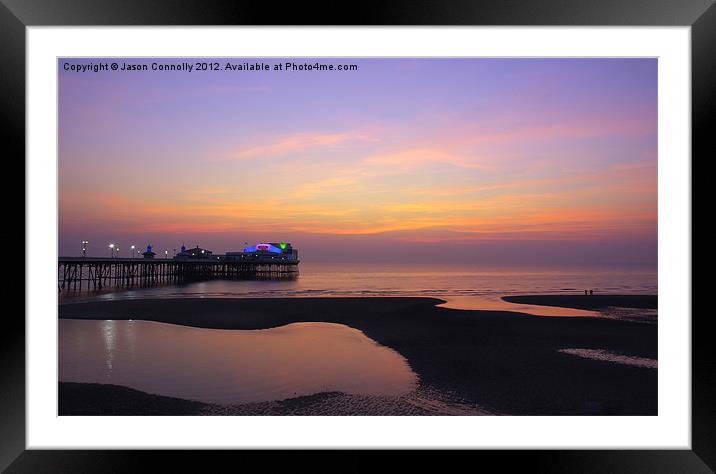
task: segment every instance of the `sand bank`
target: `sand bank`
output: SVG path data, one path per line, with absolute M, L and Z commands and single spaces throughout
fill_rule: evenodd
M 610 307 L 639 308 L 642 309 L 657 309 L 658 303 L 658 295 L 527 295 L 525 296 L 506 296 L 501 299 L 513 303 L 560 307 L 590 310 L 598 310 Z

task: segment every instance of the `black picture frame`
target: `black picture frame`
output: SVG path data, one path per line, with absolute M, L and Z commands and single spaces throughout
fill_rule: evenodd
M 180 1 L 40 0 L 0 0 L 0 88 L 2 125 L 0 131 L 6 164 L 24 162 L 25 144 L 25 82 L 26 26 L 139 25 L 458 25 L 691 26 L 692 120 L 692 166 L 696 156 L 706 162 L 716 110 L 716 7 L 713 0 L 460 0 L 446 1 L 434 0 L 366 1 L 354 4 L 322 1 L 288 3 L 278 6 L 270 2 L 187 0 Z M 226 463 L 259 461 L 266 469 L 275 470 L 279 464 L 288 463 L 293 470 L 303 466 L 310 470 L 369 471 L 378 463 L 374 453 L 351 451 L 335 466 L 328 453 L 323 453 L 319 464 L 310 453 L 284 452 L 271 455 L 260 452 L 207 451 L 27 450 L 25 416 L 25 321 L 13 310 L 3 316 L 0 349 L 3 365 L 0 375 L 0 468 L 12 472 L 87 472 L 144 471 L 160 463 L 163 471 L 188 471 L 200 465 L 203 471 Z M 714 472 L 716 468 L 716 408 L 715 359 L 707 326 L 709 314 L 692 316 L 692 450 L 611 450 L 475 451 L 450 454 L 449 463 L 460 463 L 458 456 L 480 456 L 484 462 L 494 461 L 504 468 L 524 467 L 541 472 Z M 409 462 L 426 466 L 425 453 L 411 453 Z M 400 461 L 401 471 L 408 468 L 404 459 Z M 14 274 L 14 284 L 25 279 Z M 393 462 L 380 461 L 385 468 Z

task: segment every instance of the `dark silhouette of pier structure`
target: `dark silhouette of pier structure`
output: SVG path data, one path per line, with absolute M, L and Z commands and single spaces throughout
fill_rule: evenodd
M 120 287 L 146 286 L 218 279 L 248 280 L 257 279 L 292 279 L 298 276 L 298 260 L 280 260 L 274 261 L 258 260 L 235 260 L 218 257 L 214 259 L 190 259 L 184 260 L 165 258 L 106 258 L 84 257 L 59 257 L 58 262 L 58 287 L 60 292 L 65 291 L 98 290 L 111 286 Z

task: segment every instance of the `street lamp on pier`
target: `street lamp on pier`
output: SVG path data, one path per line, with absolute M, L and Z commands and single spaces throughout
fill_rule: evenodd
M 134 256 L 135 245 L 131 245 L 131 249 L 130 256 L 133 260 Z
M 89 242 L 90 241 L 84 240 L 82 242 L 82 246 L 83 258 L 86 257 L 86 249 Z
M 114 243 L 110 243 L 108 246 L 110 250 L 110 258 L 114 258 L 114 249 L 115 245 Z
M 168 250 L 165 250 L 165 258 L 168 258 Z

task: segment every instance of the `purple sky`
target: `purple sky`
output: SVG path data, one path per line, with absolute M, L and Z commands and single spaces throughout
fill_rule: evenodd
M 90 241 L 90 254 L 104 255 L 109 241 L 121 246 L 153 244 L 158 251 L 199 244 L 220 253 L 242 249 L 244 242 L 289 241 L 299 248 L 303 259 L 321 261 L 462 261 L 516 264 L 627 263 L 656 264 L 657 241 L 657 59 L 320 59 L 321 64 L 357 64 L 358 71 L 67 71 L 64 66 L 93 63 L 172 64 L 205 62 L 201 59 L 95 60 L 59 59 L 59 101 L 60 255 L 78 255 L 84 238 Z M 221 66 L 257 60 L 209 59 Z M 287 60 L 259 60 L 272 66 Z

